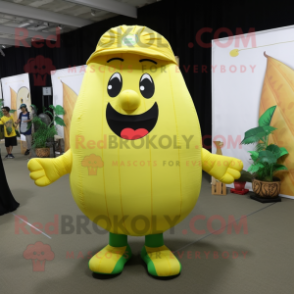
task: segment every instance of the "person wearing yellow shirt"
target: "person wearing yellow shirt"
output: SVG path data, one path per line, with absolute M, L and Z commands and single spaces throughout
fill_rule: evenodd
M 7 155 L 4 157 L 10 159 L 15 157 L 12 154 L 12 152 L 13 146 L 17 146 L 17 135 L 15 129 L 14 122 L 12 117 L 10 114 L 10 108 L 8 107 L 3 107 L 2 110 L 3 111 L 3 115 L 0 120 L 0 124 L 4 125 L 5 145 L 7 151 Z

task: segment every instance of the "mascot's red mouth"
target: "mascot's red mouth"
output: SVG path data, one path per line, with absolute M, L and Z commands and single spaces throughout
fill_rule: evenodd
M 134 130 L 131 128 L 126 128 L 121 131 L 120 137 L 125 139 L 132 140 L 139 139 L 143 137 L 149 133 L 149 131 L 143 128 L 137 129 L 138 130 Z
M 142 114 L 138 115 L 124 115 L 119 113 L 113 109 L 109 102 L 107 106 L 106 113 L 106 118 L 109 126 L 114 133 L 118 136 L 124 139 L 130 140 L 134 140 L 142 138 L 152 131 L 157 122 L 158 116 L 158 106 L 156 102 L 149 110 Z

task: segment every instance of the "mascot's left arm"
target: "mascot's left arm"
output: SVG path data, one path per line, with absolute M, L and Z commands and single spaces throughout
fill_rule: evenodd
M 243 164 L 241 160 L 231 157 L 224 156 L 215 154 L 211 154 L 210 152 L 203 148 L 202 149 L 202 169 L 209 174 L 218 180 L 224 183 L 229 184 L 240 178 L 241 175 L 240 172 L 243 168 Z
M 62 155 L 57 158 L 53 159 L 46 158 L 46 159 L 35 158 L 30 160 L 28 163 L 28 168 L 30 171 L 30 176 L 35 182 L 36 186 L 45 186 L 49 185 L 57 180 L 61 177 L 68 173 L 70 173 L 72 165 L 72 152 L 70 149 Z

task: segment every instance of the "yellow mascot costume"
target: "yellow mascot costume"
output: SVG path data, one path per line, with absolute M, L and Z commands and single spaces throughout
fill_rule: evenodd
M 63 155 L 55 159 L 31 159 L 28 164 L 30 176 L 39 187 L 48 185 L 70 172 L 70 185 L 74 199 L 81 210 L 88 218 L 109 232 L 109 244 L 91 258 L 88 265 L 92 272 L 112 275 L 120 273 L 132 254 L 126 236 L 145 236 L 145 244 L 142 249 L 141 256 L 145 263 L 150 274 L 157 277 L 170 277 L 178 275 L 181 271 L 181 263 L 164 244 L 163 233 L 187 217 L 197 202 L 201 186 L 202 170 L 225 183 L 230 183 L 239 178 L 243 165 L 239 159 L 212 154 L 202 148 L 200 126 L 193 102 L 178 67 L 172 50 L 167 40 L 156 32 L 146 27 L 122 25 L 109 30 L 100 39 L 95 51 L 87 61 L 87 68 L 73 114 L 70 131 L 70 149 Z

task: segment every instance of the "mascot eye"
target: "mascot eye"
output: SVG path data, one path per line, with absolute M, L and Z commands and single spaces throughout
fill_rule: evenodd
M 109 80 L 107 88 L 108 94 L 111 97 L 116 97 L 120 92 L 122 88 L 122 78 L 120 74 L 118 73 L 114 73 Z
M 139 87 L 141 93 L 143 97 L 147 98 L 151 98 L 154 94 L 155 90 L 155 86 L 152 77 L 148 74 L 143 74 L 143 75 L 140 80 Z

